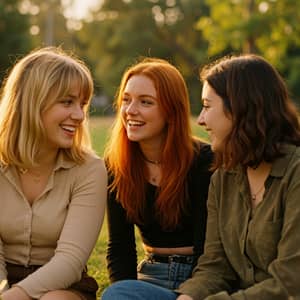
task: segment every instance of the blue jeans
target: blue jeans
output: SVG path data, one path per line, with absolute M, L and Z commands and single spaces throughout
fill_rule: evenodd
M 147 259 L 143 259 L 139 264 L 137 269 L 138 273 L 138 279 L 172 290 L 176 289 L 179 285 L 190 277 L 192 272 L 193 266 L 193 261 L 189 264 L 175 262 L 171 261 L 168 263 L 164 263 L 153 261 L 151 261 L 151 257 Z
M 104 300 L 156 300 L 160 299 L 167 300 L 176 300 L 178 294 L 168 289 L 160 287 L 154 284 L 149 283 L 141 280 L 123 280 L 115 283 L 110 286 L 106 289 L 102 295 L 101 299 Z
M 175 300 L 178 295 L 171 290 L 177 289 L 179 285 L 190 277 L 192 272 L 196 257 L 189 257 L 187 263 L 176 262 L 176 255 L 170 258 L 168 263 L 157 262 L 149 253 L 140 263 L 137 268 L 139 280 L 125 280 L 117 282 L 113 284 L 105 290 L 102 296 L 101 300 L 155 300 L 159 299 L 170 300 Z

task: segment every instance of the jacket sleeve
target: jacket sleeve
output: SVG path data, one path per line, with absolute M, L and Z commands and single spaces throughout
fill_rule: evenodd
M 107 216 L 109 236 L 107 252 L 107 264 L 110 281 L 113 282 L 125 279 L 137 279 L 137 256 L 135 240 L 134 224 L 127 221 L 126 212 L 123 208 L 120 203 L 117 202 L 114 192 L 109 192 L 108 196 L 107 211 Z
M 213 179 L 210 184 L 208 198 L 208 214 L 206 236 L 204 254 L 198 258 L 198 262 L 193 271 L 192 277 L 180 285 L 179 289 L 175 291 L 181 294 L 185 294 L 190 296 L 195 300 L 201 300 L 212 294 L 225 290 L 231 290 L 231 287 L 234 286 L 237 279 L 236 273 L 232 268 L 225 254 L 218 229 L 219 228 L 218 221 L 217 205 L 216 201 L 214 184 Z M 215 177 L 215 173 L 212 178 Z

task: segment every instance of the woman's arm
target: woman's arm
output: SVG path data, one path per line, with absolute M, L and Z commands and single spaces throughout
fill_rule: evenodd
M 196 152 L 195 157 L 193 164 L 189 173 L 188 181 L 189 185 L 188 188 L 192 203 L 192 216 L 194 232 L 193 240 L 194 250 L 194 254 L 198 256 L 203 255 L 204 248 L 205 236 L 207 220 L 207 205 L 208 189 L 212 173 L 213 172 L 209 170 L 212 163 L 213 155 L 209 145 L 202 143 L 198 146 L 202 148 Z
M 5 266 L 4 254 L 3 249 L 3 243 L 1 237 L 0 238 L 0 294 L 2 293 L 9 288 L 7 281 L 7 272 Z
M 52 290 L 68 288 L 72 284 L 80 280 L 82 272 L 97 240 L 102 225 L 105 209 L 107 190 L 107 173 L 103 161 L 95 158 L 89 160 L 84 164 L 76 167 L 77 169 L 73 183 L 70 187 L 70 197 L 68 210 L 64 225 L 53 256 L 50 261 L 16 285 L 23 289 L 33 298 L 39 298 L 45 293 Z
M 0 292 L 1 297 L 0 298 L 2 300 L 32 300 L 32 298 L 22 289 L 19 287 L 15 286 L 7 290 L 3 293 L 1 294 Z
M 193 298 L 187 295 L 182 295 L 184 294 L 181 295 L 175 299 L 179 300 L 193 300 Z
M 124 279 L 137 279 L 137 257 L 135 240 L 134 225 L 127 221 L 126 213 L 121 204 L 116 201 L 115 197 L 115 193 L 109 193 L 107 207 L 107 216 L 109 235 L 107 254 L 107 262 L 110 281 L 113 282 Z

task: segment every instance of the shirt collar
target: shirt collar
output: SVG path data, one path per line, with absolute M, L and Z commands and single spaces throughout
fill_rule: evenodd
M 75 166 L 76 164 L 77 163 L 68 158 L 68 156 L 63 152 L 65 151 L 60 150 L 57 156 L 57 159 L 55 164 L 54 171 L 56 171 L 62 168 L 63 169 L 69 169 Z M 0 168 L 1 172 L 5 173 L 8 170 L 9 166 L 7 165 L 0 164 Z
M 56 171 L 62 168 L 63 169 L 69 169 L 75 166 L 76 164 L 77 163 L 68 158 L 64 151 L 59 151 L 56 162 L 54 169 L 54 171 Z
M 272 164 L 271 170 L 270 172 L 270 176 L 277 177 L 283 177 L 286 172 L 287 168 L 292 157 L 297 148 L 297 146 L 296 145 L 288 144 L 285 144 L 281 145 L 280 150 L 282 154 L 282 156 L 276 159 Z M 234 173 L 234 174 L 243 172 L 243 170 L 242 166 L 236 166 L 236 167 L 230 170 L 227 171 L 230 173 Z
M 282 156 L 278 158 L 273 162 L 272 167 L 270 172 L 270 176 L 277 177 L 283 177 L 289 165 L 289 163 L 293 156 L 297 148 L 297 146 L 289 144 L 283 144 L 280 149 L 282 154 Z

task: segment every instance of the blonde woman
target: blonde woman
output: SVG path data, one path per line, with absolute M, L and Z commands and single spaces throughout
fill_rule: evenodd
M 1 192 L 0 207 L 0 283 L 2 280 L 1 299 L 6 300 L 16 299 L 21 300 L 39 299 L 48 300 L 65 300 L 96 299 L 97 282 L 87 275 L 85 266 L 96 241 L 102 224 L 106 200 L 107 175 L 103 161 L 96 156 L 91 149 L 87 128 L 86 115 L 93 92 L 93 82 L 89 71 L 83 62 L 57 48 L 44 48 L 34 51 L 18 61 L 6 79 L 2 91 L 0 109 L 0 188 Z

